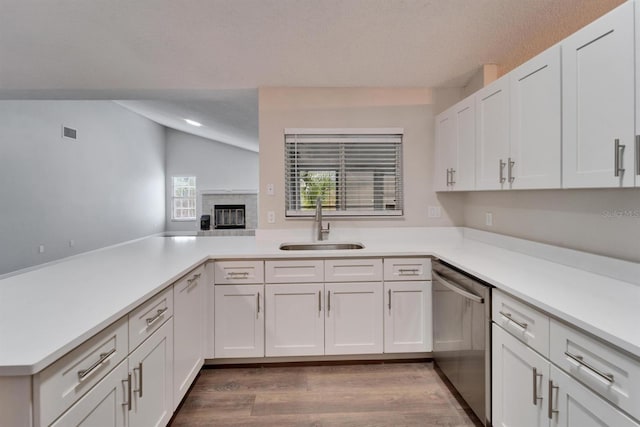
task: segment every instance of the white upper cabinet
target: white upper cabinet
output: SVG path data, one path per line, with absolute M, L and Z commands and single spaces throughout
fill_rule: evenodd
M 560 188 L 561 184 L 561 87 L 560 46 L 556 45 L 522 65 L 510 73 L 510 153 L 507 159 L 506 171 L 507 181 L 512 189 Z
M 562 41 L 563 125 L 563 186 L 567 188 L 592 187 L 626 187 L 634 185 L 634 99 L 634 2 L 627 2 Z
M 476 189 L 489 190 L 508 188 L 507 175 L 508 171 L 509 143 L 509 76 L 504 76 L 477 92 L 475 99 L 476 105 L 476 162 L 475 175 Z
M 436 150 L 434 183 L 436 191 L 465 190 L 473 190 L 475 185 L 475 96 L 467 98 L 436 117 Z

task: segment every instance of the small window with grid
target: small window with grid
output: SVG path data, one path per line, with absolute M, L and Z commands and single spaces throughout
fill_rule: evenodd
M 173 189 L 172 194 L 172 220 L 179 221 L 191 221 L 196 219 L 196 176 L 187 176 L 175 177 L 172 177 L 172 185 Z

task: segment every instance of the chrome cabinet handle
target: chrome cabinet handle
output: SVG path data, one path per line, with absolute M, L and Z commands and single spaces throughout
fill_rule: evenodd
M 259 314 L 261 310 L 260 305 L 260 292 L 258 292 L 257 295 L 257 314 Z
M 624 155 L 625 145 L 621 144 L 620 143 L 619 139 L 614 139 L 614 151 L 615 149 L 614 158 L 614 176 L 618 178 L 621 174 L 624 174 L 625 170 L 622 166 L 624 166 L 621 163 Z
M 143 396 L 143 365 L 141 361 L 136 369 L 135 367 L 134 370 L 139 372 L 139 377 L 138 375 L 139 380 L 139 384 L 138 388 L 133 390 L 133 392 L 137 392 L 138 393 L 140 398 L 144 397 Z
M 388 292 L 388 308 L 390 312 L 392 307 L 391 301 L 391 297 L 392 293 L 391 294 L 391 289 L 389 289 Z
M 450 179 L 450 170 L 448 167 L 446 170 L 446 185 L 449 186 L 451 182 Z
M 228 272 L 226 278 L 231 279 L 245 279 L 249 278 L 249 272 Z
M 321 296 L 322 292 L 320 291 L 318 291 L 318 311 L 320 312 L 322 311 L 321 300 Z
M 453 185 L 457 182 L 454 179 L 455 174 L 456 170 L 452 168 L 451 167 L 450 176 L 451 176 L 450 180 L 450 184 Z
M 168 309 L 168 307 L 164 307 L 163 309 L 158 309 L 153 317 L 149 318 L 146 319 L 147 326 L 150 326 L 160 319 Z
M 537 405 L 538 400 L 543 400 L 543 398 L 542 397 L 538 397 L 538 393 L 537 386 L 538 377 L 542 378 L 543 375 L 537 373 L 537 368 L 534 367 L 533 370 L 533 376 L 532 374 L 533 380 L 533 397 L 532 402 L 534 406 L 538 406 Z
M 398 269 L 399 275 L 404 276 L 414 276 L 418 275 L 419 271 L 419 269 L 415 268 L 413 269 Z
M 508 161 L 508 179 L 509 183 L 513 183 L 515 179 L 515 178 L 513 175 L 513 168 L 515 164 L 515 161 L 512 161 L 512 160 L 509 156 Z
M 330 303 L 331 295 L 330 291 L 327 291 L 327 311 L 330 312 L 331 307 Z
M 558 390 L 559 388 L 558 386 L 554 386 L 552 380 L 548 380 L 548 394 L 549 398 L 548 403 L 548 417 L 550 420 L 553 419 L 553 415 L 554 413 L 558 413 L 559 411 L 553 409 L 553 391 L 554 389 Z
M 640 135 L 636 135 L 636 175 L 640 175 Z
M 195 274 L 192 278 L 187 280 L 188 284 L 190 284 L 196 281 L 201 277 L 201 273 Z
M 606 381 L 610 383 L 614 383 L 614 378 L 613 374 L 609 373 L 605 373 L 594 367 L 589 364 L 583 360 L 583 356 L 579 355 L 575 355 L 568 352 L 564 352 L 565 356 L 566 356 L 580 365 L 586 368 L 600 377 Z
M 504 176 L 504 168 L 506 165 L 506 163 L 501 160 L 503 159 L 499 159 L 499 181 L 500 183 L 504 183 L 506 180 Z
M 132 398 L 131 377 L 131 373 L 128 373 L 128 376 L 126 380 L 122 380 L 122 383 L 127 383 L 127 397 L 128 395 L 127 401 L 123 402 L 122 405 L 127 407 L 128 411 L 132 411 Z
M 86 369 L 81 370 L 77 372 L 79 380 L 82 380 L 94 372 L 100 366 L 107 361 L 108 358 L 116 352 L 115 347 L 109 351 L 99 355 L 99 359 Z
M 512 314 L 510 313 L 506 313 L 502 311 L 499 312 L 499 313 L 506 318 L 507 318 L 507 320 L 514 323 L 523 329 L 527 330 L 528 324 L 523 322 L 518 321 L 512 318 Z

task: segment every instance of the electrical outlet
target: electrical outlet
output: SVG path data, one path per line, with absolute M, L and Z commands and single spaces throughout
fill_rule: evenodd
M 267 214 L 267 221 L 270 225 L 271 224 L 275 223 L 275 212 L 273 211 L 268 211 Z
M 429 206 L 428 209 L 428 217 L 431 218 L 440 218 L 441 216 L 441 207 L 439 206 Z
M 488 226 L 493 226 L 493 214 L 490 212 L 486 212 L 485 215 L 485 225 Z
M 272 196 L 275 195 L 275 189 L 274 184 L 267 184 L 266 188 L 267 190 L 267 195 L 268 195 Z

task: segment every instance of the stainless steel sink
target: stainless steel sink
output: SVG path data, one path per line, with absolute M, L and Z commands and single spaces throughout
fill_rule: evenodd
M 343 243 L 337 243 L 319 242 L 317 243 L 284 243 L 280 245 L 279 250 L 302 250 L 306 251 L 311 250 L 345 250 L 364 249 L 364 244 L 355 242 Z

